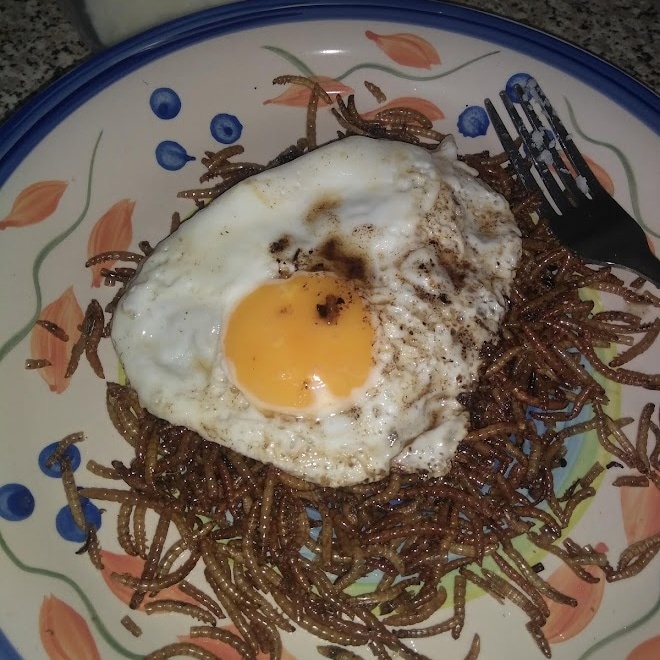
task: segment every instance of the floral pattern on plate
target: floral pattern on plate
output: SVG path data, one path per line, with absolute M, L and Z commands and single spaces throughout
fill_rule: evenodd
M 0 227 L 36 233 L 30 248 L 20 248 L 31 255 L 33 314 L 22 310 L 20 329 L 1 339 L 0 367 L 14 379 L 30 378 L 75 412 L 77 398 L 93 376 L 84 373 L 67 380 L 65 372 L 82 317 L 82 307 L 102 281 L 101 266 L 84 271 L 66 282 L 64 275 L 51 283 L 46 273 L 50 259 L 69 260 L 72 252 L 84 263 L 84 255 L 125 250 L 144 233 L 145 214 L 156 212 L 148 188 L 138 195 L 128 177 L 106 184 L 103 175 L 113 149 L 99 133 L 110 129 L 88 119 L 96 132 L 85 160 L 79 155 L 74 174 L 59 171 L 58 163 L 52 163 L 49 172 L 29 159 L 23 170 L 32 168 L 42 177 L 19 188 L 10 180 L 12 200 Z M 42 567 L 22 543 L 16 529 L 27 526 L 38 516 L 41 523 L 55 528 L 55 516 L 65 501 L 62 493 L 47 486 L 35 455 L 56 437 L 44 434 L 30 439 L 34 455 L 18 473 L 21 483 L 7 480 L 5 471 L 0 484 L 0 546 L 17 583 L 29 575 L 38 576 L 32 607 L 24 608 L 23 623 L 30 618 L 46 655 L 51 658 L 125 657 L 142 657 L 137 644 L 111 622 L 119 610 L 109 607 L 104 597 L 93 601 L 81 586 L 91 577 L 70 568 L 71 543 L 53 549 L 66 568 L 44 561 Z M 315 57 L 314 68 L 282 46 L 291 42 L 273 30 L 272 40 L 252 42 L 253 57 L 258 67 L 266 66 L 260 55 L 269 54 L 278 60 L 267 60 L 271 78 L 291 66 L 299 74 L 315 77 L 329 93 L 349 94 L 358 89 L 367 71 L 376 75 L 384 88 L 392 78 L 393 98 L 366 111 L 366 118 L 400 104 L 415 108 L 448 133 L 453 128 L 479 145 L 489 130 L 473 98 L 479 89 L 450 106 L 436 93 L 438 81 L 456 74 L 468 74 L 501 52 L 485 41 L 474 45 L 470 57 L 453 58 L 451 48 L 432 34 L 416 34 L 410 25 L 388 31 L 377 25 L 361 30 L 363 44 L 356 46 L 349 62 Z M 258 121 L 232 112 L 218 112 L 217 97 L 211 108 L 204 103 L 197 122 L 183 123 L 192 97 L 180 89 L 181 80 L 170 81 L 164 64 L 156 87 L 143 103 L 151 113 L 143 119 L 164 126 L 165 134 L 155 127 L 138 147 L 150 155 L 149 166 L 139 170 L 147 180 L 157 181 L 159 176 L 176 176 L 185 166 L 193 168 L 210 136 L 224 144 L 232 144 L 242 135 L 252 141 Z M 630 198 L 637 219 L 642 219 L 636 172 L 624 150 L 614 142 L 588 138 L 569 104 L 574 131 L 597 150 L 596 162 L 609 151 L 616 156 L 605 165 L 594 165 L 599 177 Z M 619 491 L 623 533 L 630 542 L 658 532 L 660 502 L 656 490 L 624 488 Z M 580 583 L 579 609 L 551 617 L 551 641 L 558 647 L 591 628 L 606 591 L 602 580 L 591 584 Z M 131 599 L 128 590 L 112 578 L 112 573 L 139 574 L 143 559 L 108 551 L 103 553 L 103 588 L 124 603 Z M 310 94 L 305 88 L 290 87 L 277 96 L 257 101 L 270 112 L 280 107 L 305 108 Z M 629 651 L 628 660 L 655 657 L 659 638 L 651 636 Z M 62 343 L 41 326 L 34 326 L 37 319 L 49 320 L 65 330 L 70 340 Z M 35 373 L 16 371 L 28 354 L 34 359 L 47 359 L 51 364 Z M 549 577 L 552 584 L 570 592 L 573 578 L 560 567 Z M 173 586 L 157 598 L 169 597 L 190 603 L 192 599 Z M 190 176 L 161 183 L 161 189 L 177 190 Z M 205 641 L 219 657 L 231 657 L 226 646 Z M 581 527 L 588 526 L 593 509 L 583 508 Z M 44 397 L 32 383 L 25 388 L 33 396 Z M 508 80 L 497 70 L 497 86 L 506 86 Z M 630 625 L 607 642 L 627 636 Z M 171 641 L 185 641 L 188 636 L 171 634 Z M 47 499 L 56 498 L 48 519 Z M 76 231 L 83 224 L 87 245 Z M 92 449 L 82 448 L 86 459 L 92 458 Z M 636 608 L 639 622 L 648 613 Z M 125 94 L 110 87 L 104 94 Z M 16 631 L 0 622 L 11 637 Z M 575 459 L 580 467 L 584 461 L 578 451 Z M 657 227 L 645 226 L 656 237 Z M 76 197 L 64 209 L 68 196 Z M 292 652 L 285 651 L 284 658 L 293 658 Z M 423 68 L 429 74 L 410 71 Z M 366 59 L 381 57 L 376 63 Z

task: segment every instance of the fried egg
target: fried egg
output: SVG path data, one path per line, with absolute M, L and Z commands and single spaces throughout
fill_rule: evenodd
M 506 200 L 477 179 L 473 171 L 457 159 L 455 143 L 449 138 L 433 154 L 420 146 L 356 136 L 331 143 L 291 162 L 247 178 L 200 211 L 154 249 L 128 287 L 113 316 L 112 340 L 131 384 L 150 413 L 194 430 L 205 438 L 318 484 L 336 487 L 380 479 L 393 469 L 443 475 L 468 427 L 468 416 L 456 396 L 475 387 L 480 365 L 480 347 L 496 335 L 521 251 L 520 235 Z

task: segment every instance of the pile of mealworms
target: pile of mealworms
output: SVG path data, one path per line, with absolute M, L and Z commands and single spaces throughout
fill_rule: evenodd
M 527 628 L 545 656 L 552 654 L 542 629 L 549 615 L 546 599 L 574 607 L 577 602 L 543 580 L 543 566 L 530 564 L 517 547 L 521 538 L 564 561 L 585 581 L 598 580 L 584 567 L 599 566 L 609 582 L 637 575 L 660 550 L 660 534 L 630 545 L 615 563 L 589 545 L 581 546 L 564 534 L 578 505 L 596 494 L 594 482 L 606 468 L 598 463 L 560 493 L 554 479 L 566 465 L 566 441 L 573 436 L 594 432 L 584 442 L 599 442 L 626 473 L 615 481 L 615 486 L 660 488 L 660 431 L 652 403 L 642 409 L 634 433 L 628 429 L 634 420 L 608 416 L 606 381 L 653 390 L 660 389 L 660 375 L 631 370 L 628 364 L 651 346 L 660 331 L 660 320 L 646 321 L 631 312 L 597 311 L 585 291 L 605 292 L 641 309 L 659 308 L 660 301 L 639 278 L 627 286 L 607 268 L 593 268 L 557 242 L 543 222 L 531 219 L 537 201 L 521 190 L 503 157 L 482 153 L 463 157 L 487 183 L 507 197 L 523 235 L 523 254 L 497 342 L 482 347 L 484 365 L 477 389 L 460 396 L 471 417 L 471 430 L 459 446 L 449 473 L 440 478 L 394 472 L 378 482 L 337 489 L 318 486 L 233 452 L 185 428 L 173 426 L 142 408 L 130 384 L 107 383 L 107 412 L 120 435 L 131 447 L 132 460 L 104 466 L 90 460 L 88 470 L 116 482 L 115 487 L 77 489 L 65 449 L 82 438 L 81 432 L 63 438 L 50 461 L 61 465 L 63 483 L 76 523 L 89 534 L 83 549 L 100 569 L 103 565 L 97 531 L 85 523 L 80 496 L 118 504 L 117 539 L 125 553 L 145 559 L 142 575 L 112 574 L 114 580 L 133 589 L 130 608 L 144 607 L 146 613 L 179 612 L 198 620 L 189 637 L 221 640 L 250 660 L 262 652 L 279 659 L 283 650 L 280 631 L 307 630 L 323 641 L 318 652 L 333 659 L 355 659 L 363 645 L 377 658 L 424 658 L 404 641 L 448 633 L 457 640 L 465 624 L 466 588 L 470 582 L 497 600 L 517 606 L 528 616 Z M 285 75 L 274 82 L 306 85 L 310 90 L 306 136 L 266 165 L 231 160 L 243 151 L 238 145 L 205 155 L 202 182 L 215 184 L 181 193 L 202 206 L 248 175 L 293 159 L 317 146 L 316 115 L 320 101 L 329 105 L 341 128 L 337 138 L 354 134 L 409 141 L 434 150 L 442 139 L 425 116 L 410 108 L 390 109 L 368 121 L 358 113 L 353 97 L 332 101 L 315 81 Z M 104 312 L 95 300 L 87 310 L 68 372 L 71 376 L 84 353 L 99 376 L 98 342 L 109 333 L 112 311 L 136 269 L 126 266 L 104 271 L 106 284 L 120 287 Z M 194 642 L 171 644 L 147 656 L 153 660 L 181 655 L 205 659 L 216 657 Z M 111 252 L 92 258 L 87 265 L 116 259 L 138 263 L 152 248 L 141 242 L 142 254 Z M 153 598 L 162 590 L 174 585 L 196 603 Z M 195 586 L 187 578 L 200 565 L 207 583 Z M 480 639 L 475 635 L 467 657 L 473 660 L 479 655 Z M 602 355 L 614 345 L 623 349 L 609 362 Z M 447 603 L 447 617 L 428 622 Z M 128 618 L 124 625 L 138 635 L 140 630 Z M 220 626 L 230 619 L 238 635 Z M 380 100 L 383 92 L 370 85 L 366 86 Z M 498 570 L 483 566 L 488 556 Z

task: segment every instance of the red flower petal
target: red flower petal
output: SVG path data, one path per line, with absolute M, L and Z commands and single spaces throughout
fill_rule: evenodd
M 596 583 L 588 583 L 582 580 L 566 565 L 562 565 L 548 578 L 548 583 L 560 592 L 576 599 L 579 604 L 575 608 L 545 599 L 551 614 L 542 630 L 551 644 L 565 641 L 580 633 L 592 620 L 601 604 L 605 585 L 605 578 L 600 568 L 594 567 L 585 567 L 586 572 L 601 579 Z M 606 549 L 604 545 L 598 544 L 595 550 L 602 551 Z
M 39 627 L 41 642 L 50 660 L 100 660 L 100 656 L 88 625 L 82 616 L 66 603 L 52 595 L 43 599 L 39 619 Z
M 660 490 L 652 484 L 648 488 L 630 487 L 620 487 L 620 498 L 623 522 L 625 534 L 629 543 L 637 542 L 654 535 L 660 532 Z
M 87 259 L 102 252 L 127 250 L 132 240 L 132 214 L 135 202 L 128 199 L 123 199 L 111 207 L 97 222 L 93 228 L 88 240 Z M 112 268 L 115 262 L 109 261 L 92 266 L 92 287 L 99 287 L 103 279 L 100 274 L 102 268 Z
M 131 588 L 118 582 L 111 577 L 111 573 L 124 573 L 138 577 L 142 572 L 144 565 L 144 560 L 140 557 L 118 554 L 103 550 L 101 554 L 103 566 L 102 575 L 104 580 L 114 595 L 127 604 L 130 602 L 133 592 Z
M 612 179 L 606 170 L 588 156 L 585 155 L 584 158 L 587 164 L 590 168 L 597 179 L 603 187 L 610 195 L 614 195 L 615 189 L 614 184 Z
M 399 97 L 375 109 L 368 112 L 362 116 L 366 119 L 374 119 L 378 112 L 392 108 L 398 108 L 402 107 L 411 108 L 423 114 L 432 122 L 441 119 L 446 118 L 444 114 L 435 104 L 428 100 L 416 97 Z
M 660 634 L 643 642 L 634 649 L 626 658 L 626 660 L 657 660 L 660 656 Z
M 47 180 L 34 183 L 28 186 L 19 193 L 14 202 L 9 214 L 0 222 L 0 230 L 10 227 L 22 227 L 40 222 L 54 213 L 68 184 L 64 181 L 54 180 Z
M 275 98 L 264 101 L 264 105 L 269 104 L 275 104 L 299 107 L 307 107 L 311 96 L 311 91 L 307 86 L 290 84 L 284 92 Z M 352 93 L 353 89 L 334 79 L 324 76 L 313 76 L 309 79 L 316 80 L 332 99 L 339 94 L 345 96 Z M 323 100 L 319 100 L 319 106 L 327 105 Z
M 389 35 L 379 35 L 371 31 L 365 31 L 367 38 L 375 42 L 378 47 L 386 53 L 388 57 L 399 64 L 412 67 L 430 69 L 432 65 L 440 64 L 440 57 L 436 49 L 426 40 L 416 35 L 408 33 L 397 33 Z
M 83 318 L 83 312 L 74 294 L 73 287 L 69 287 L 62 295 L 42 309 L 39 319 L 50 321 L 63 328 L 69 337 L 69 341 L 65 342 L 59 339 L 39 325 L 35 325 L 31 334 L 31 355 L 33 359 L 48 359 L 52 365 L 38 370 L 39 375 L 43 378 L 53 392 L 61 393 L 68 387 L 70 380 L 64 377 L 70 359 L 72 347 L 80 333 L 78 328 Z
M 118 554 L 103 550 L 101 554 L 104 567 L 102 574 L 104 580 L 114 595 L 128 605 L 133 594 L 133 589 L 120 583 L 111 577 L 113 573 L 128 574 L 137 577 L 141 576 L 144 566 L 144 559 L 122 554 Z M 175 585 L 162 590 L 154 597 L 147 595 L 138 609 L 143 610 L 146 603 L 159 600 L 176 600 L 199 605 L 193 598 L 184 593 Z

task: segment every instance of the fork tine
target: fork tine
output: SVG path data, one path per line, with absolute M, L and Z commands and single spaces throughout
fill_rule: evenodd
M 510 162 L 514 168 L 518 177 L 525 187 L 530 192 L 536 192 L 540 191 L 538 184 L 533 176 L 529 167 L 514 140 L 493 105 L 490 99 L 485 99 L 484 104 L 490 119 L 501 143 L 505 151 L 509 157 Z
M 551 139 L 548 135 L 547 128 L 543 123 L 533 106 L 532 101 L 536 100 L 543 110 L 542 103 L 539 98 L 528 92 L 521 85 L 515 85 L 514 89 L 520 100 L 520 106 L 534 130 L 532 136 L 538 152 L 549 150 L 554 167 L 554 171 L 566 189 L 565 194 L 569 195 L 575 205 L 579 199 L 580 192 L 573 176 L 566 166 L 564 159 L 557 149 L 557 144 L 562 144 L 556 137 L 553 129 Z M 535 79 L 530 79 L 530 83 L 536 83 Z
M 486 98 L 484 104 L 490 119 L 501 143 L 518 178 L 527 191 L 538 196 L 540 206 L 539 210 L 548 218 L 554 211 L 548 202 L 544 193 L 540 187 L 530 168 L 529 159 L 524 157 L 520 152 L 520 148 L 516 142 L 512 137 L 490 99 Z
M 528 82 L 526 86 L 526 95 L 534 98 L 537 102 L 567 156 L 578 174 L 586 179 L 588 186 L 593 190 L 602 190 L 602 188 L 591 170 L 585 161 L 581 153 L 576 147 L 572 138 L 559 118 L 554 108 L 538 84 L 536 80 L 532 78 Z
M 517 143 L 512 137 L 495 107 L 490 99 L 484 99 L 484 105 L 503 148 L 519 180 L 523 185 L 527 191 L 537 195 L 539 200 L 539 210 L 544 217 L 549 217 L 554 214 L 554 210 L 546 198 L 545 194 L 532 173 L 529 162 L 529 158 L 525 158 L 520 152 L 520 148 Z
M 647 236 L 638 222 L 623 209 L 599 184 L 551 105 L 536 82 L 532 78 L 524 87 L 516 86 L 516 93 L 520 95 L 520 111 L 515 107 L 505 90 L 499 94 L 525 149 L 519 148 L 519 141 L 513 138 L 489 99 L 485 99 L 484 104 L 494 128 L 519 179 L 527 190 L 538 193 L 542 201 L 539 213 L 559 240 L 589 262 L 616 265 L 632 270 L 660 287 L 660 260 L 655 257 L 649 247 Z M 550 139 L 544 126 L 547 121 L 555 137 Z M 577 176 L 568 170 L 570 164 L 577 171 Z M 559 214 L 554 210 L 551 200 L 559 210 Z M 542 118 L 536 108 L 537 104 L 541 110 Z M 562 188 L 565 177 L 569 178 Z
M 521 137 L 529 158 L 531 159 L 548 193 L 561 213 L 567 213 L 571 208 L 571 204 L 553 176 L 548 167 L 548 161 L 551 154 L 547 152 L 548 159 L 543 153 L 544 149 L 539 149 L 532 135 L 525 125 L 520 115 L 514 106 L 506 91 L 503 90 L 499 95 L 513 123 L 516 130 Z

